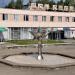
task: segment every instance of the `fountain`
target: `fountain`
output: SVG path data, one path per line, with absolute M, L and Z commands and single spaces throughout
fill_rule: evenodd
M 33 53 L 30 54 L 26 53 L 28 54 L 24 53 L 11 55 L 7 56 L 3 58 L 5 64 L 6 63 L 12 65 L 16 64 L 14 65 L 19 66 L 24 66 L 22 67 L 26 66 L 39 67 L 46 67 L 53 68 L 60 67 L 64 66 L 75 65 L 75 59 L 73 59 L 70 57 L 63 54 L 57 54 L 51 53 L 53 54 L 49 53 L 48 54 L 43 52 L 42 51 L 43 46 L 42 43 L 43 38 L 47 36 L 49 34 L 45 32 L 42 32 L 40 26 L 37 31 L 38 32 L 30 31 L 30 33 L 35 37 L 33 38 L 38 40 L 38 53 L 36 54 L 37 53 L 33 54 Z M 34 59 L 37 57 L 38 60 Z
M 42 42 L 43 38 L 47 36 L 47 34 L 41 30 L 40 26 L 37 31 L 38 32 L 30 31 L 30 33 L 35 37 L 33 38 L 38 40 L 38 60 L 42 60 L 43 59 L 42 52 L 42 46 L 43 48 Z

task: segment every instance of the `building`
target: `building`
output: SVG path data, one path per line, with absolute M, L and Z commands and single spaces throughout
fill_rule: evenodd
M 36 32 L 38 27 L 41 27 L 43 31 L 47 32 L 48 33 L 49 33 L 47 37 L 45 38 L 52 39 L 56 39 L 71 38 L 75 38 L 75 12 L 65 12 L 49 11 L 40 11 L 24 10 L 8 9 L 6 9 L 0 8 L 0 27 L 4 27 L 8 30 L 4 32 L 0 32 L 0 39 L 12 40 L 17 39 L 22 39 L 20 40 L 25 39 L 33 39 L 33 35 L 29 32 L 31 31 L 32 31 L 32 30 Z

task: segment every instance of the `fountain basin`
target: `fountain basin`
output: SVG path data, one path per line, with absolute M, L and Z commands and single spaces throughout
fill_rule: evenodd
M 39 55 L 35 54 L 31 54 L 25 55 L 26 54 L 22 54 L 18 55 L 12 55 L 5 58 L 3 59 L 5 60 L 16 65 L 21 66 L 26 66 L 39 67 L 60 67 L 65 66 L 74 65 L 75 63 L 75 59 L 73 59 L 71 58 L 58 55 L 54 55 L 50 54 L 52 55 L 48 54 L 43 54 L 43 60 L 38 60 L 37 57 Z

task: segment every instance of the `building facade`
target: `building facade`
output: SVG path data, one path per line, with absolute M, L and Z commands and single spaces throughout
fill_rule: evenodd
M 2 38 L 7 40 L 22 39 L 20 40 L 27 39 L 33 39 L 33 35 L 29 32 L 32 31 L 36 32 L 38 27 L 41 27 L 43 32 L 49 33 L 47 34 L 49 35 L 45 38 L 50 39 L 58 39 L 71 38 L 75 38 L 75 12 L 65 12 L 49 11 L 38 11 L 24 10 L 8 9 L 6 9 L 0 8 L 0 27 L 4 27 L 8 30 L 4 32 L 0 32 L 0 39 Z

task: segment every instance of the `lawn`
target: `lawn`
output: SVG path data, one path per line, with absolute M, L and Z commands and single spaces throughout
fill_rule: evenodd
M 24 45 L 33 44 L 37 44 L 38 42 L 38 40 L 11 40 L 7 41 L 7 42 L 20 45 Z M 65 43 L 63 41 L 57 40 L 43 40 L 42 42 L 43 44 L 47 44 L 60 43 Z

